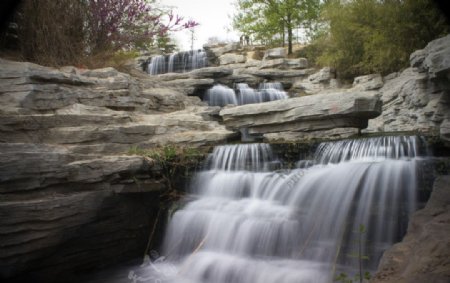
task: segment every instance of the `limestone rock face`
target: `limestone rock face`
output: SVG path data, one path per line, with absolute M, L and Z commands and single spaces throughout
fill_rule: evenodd
M 263 136 L 264 140 L 270 143 L 306 143 L 328 141 L 346 139 L 359 136 L 359 128 L 335 128 L 330 130 L 321 130 L 306 132 L 294 132 L 290 131 L 264 134 Z
M 260 69 L 264 69 L 277 68 L 282 69 L 286 68 L 286 60 L 283 58 L 276 58 L 278 59 L 264 60 L 262 61 L 259 66 Z
M 386 77 L 383 87 L 379 89 L 383 103 L 383 112 L 381 116 L 370 121 L 367 132 L 378 132 L 413 131 L 420 132 L 424 134 L 440 135 L 444 140 L 448 141 L 447 134 L 447 125 L 446 121 L 450 119 L 450 79 L 449 75 L 450 69 L 450 35 L 430 42 L 423 50 L 417 51 L 411 54 L 410 61 L 412 67 L 405 70 L 399 74 L 392 76 Z
M 450 60 L 450 35 L 431 41 L 424 49 L 416 51 L 410 55 L 410 60 L 411 66 L 419 68 L 420 71 L 427 71 L 431 78 L 443 77 L 447 77 L 449 80 Z
M 243 63 L 247 60 L 246 59 L 244 55 L 236 54 L 224 54 L 219 57 L 220 65 L 226 65 L 239 63 Z
M 213 47 L 209 46 L 205 46 L 205 49 L 210 50 L 216 57 L 220 57 L 222 55 L 227 53 L 238 52 L 241 48 L 240 44 L 236 42 L 235 43 L 231 43 L 224 45 L 226 46 Z
M 442 141 L 446 144 L 446 146 L 450 147 L 450 119 L 446 118 L 442 123 L 440 127 L 440 137 Z
M 449 209 L 450 203 L 450 175 L 438 177 L 435 182 L 432 194 L 425 208 L 416 212 L 412 217 L 409 224 L 407 233 L 402 242 L 396 244 L 385 252 L 381 260 L 378 271 L 370 282 L 375 283 L 398 283 L 423 282 L 444 283 L 450 281 L 449 257 L 450 249 L 450 213 Z
M 378 132 L 383 131 L 387 132 L 404 131 L 418 131 L 426 134 L 439 133 L 440 125 L 448 116 L 450 112 L 448 89 L 435 84 L 431 81 L 427 73 L 419 73 L 410 67 L 404 71 L 398 76 L 385 82 L 383 87 L 379 90 L 381 94 L 380 98 L 383 102 L 383 112 L 381 116 L 370 121 L 367 132 Z
M 58 282 L 73 277 L 73 272 L 77 269 L 99 267 L 115 263 L 124 258 L 132 258 L 140 254 L 145 247 L 148 236 L 145 230 L 149 231 L 153 225 L 158 211 L 158 196 L 164 187 L 157 176 L 152 176 L 151 169 L 153 165 L 140 156 L 121 156 L 85 155 L 73 153 L 64 146 L 34 143 L 0 143 L 0 222 L 2 229 L 0 236 L 0 278 L 7 281 L 11 279 L 20 282 Z M 120 193 L 138 188 L 142 192 L 140 196 Z
M 266 60 L 277 59 L 282 58 L 286 58 L 287 55 L 286 50 L 285 48 L 281 47 L 279 48 L 275 48 L 266 50 L 265 54 L 263 59 Z
M 211 116 L 217 109 L 206 106 L 199 98 L 185 95 L 200 88 L 211 86 L 215 80 L 207 76 L 220 77 L 231 74 L 231 70 L 215 69 L 207 75 L 199 72 L 190 75 L 203 77 L 195 79 L 185 74 L 172 74 L 155 78 L 150 76 L 134 77 L 111 68 L 85 70 L 69 67 L 58 69 L 44 67 L 34 64 L 0 60 L 0 227 L 0 281 L 35 282 L 62 282 L 78 270 L 97 268 L 142 256 L 147 244 L 149 235 L 158 217 L 160 195 L 167 189 L 158 164 L 147 158 L 128 154 L 131 148 L 150 148 L 172 144 L 193 147 L 221 143 L 237 135 L 221 125 Z
M 354 78 L 353 87 L 354 88 L 362 90 L 375 90 L 380 89 L 383 85 L 383 80 L 380 74 L 369 74 L 371 75 L 367 75 Z
M 219 112 L 228 128 L 248 128 L 250 134 L 262 134 L 287 131 L 308 131 L 325 130 L 342 127 L 366 128 L 367 124 L 367 120 L 381 114 L 381 105 L 376 92 L 363 92 L 353 91 L 351 92 L 343 92 L 329 93 L 281 100 L 258 104 L 252 104 L 225 108 Z
M 305 58 L 297 58 L 293 59 L 287 59 L 286 62 L 289 69 L 304 69 L 308 68 L 309 64 L 308 65 L 308 60 Z

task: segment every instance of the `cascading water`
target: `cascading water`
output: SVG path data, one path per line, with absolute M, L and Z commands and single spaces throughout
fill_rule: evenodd
M 154 75 L 164 73 L 166 72 L 166 64 L 165 57 L 161 55 L 159 55 L 151 58 L 151 60 L 148 66 L 148 72 L 150 75 Z
M 242 83 L 240 83 L 236 85 L 236 87 L 238 91 L 237 98 L 239 106 L 240 105 L 256 103 L 260 103 L 263 102 L 262 96 L 261 96 L 259 92 L 254 89 L 249 87 L 248 84 Z
M 269 101 L 284 99 L 288 99 L 288 96 L 282 87 L 281 83 L 261 83 L 258 91 L 248 86 L 248 84 L 242 83 L 238 83 L 236 86 L 236 92 L 232 89 L 226 86 L 218 84 L 207 91 L 205 99 L 210 106 L 224 106 L 228 104 L 240 105 L 258 103 Z
M 238 103 L 234 90 L 226 86 L 218 84 L 207 90 L 205 99 L 208 103 L 208 105 L 213 106 L 224 106 L 230 104 L 237 105 Z
M 159 55 L 152 57 L 147 67 L 147 71 L 150 75 L 154 75 L 166 73 L 181 72 L 186 72 L 190 71 L 194 69 L 202 68 L 207 66 L 207 55 L 205 51 L 201 50 L 195 50 L 191 51 L 179 52 L 168 55 L 170 56 Z
M 174 214 L 168 226 L 163 250 L 166 260 L 147 269 L 141 276 L 148 278 L 157 278 L 160 282 L 195 283 L 267 283 L 332 282 L 336 272 L 358 273 L 358 266 L 362 260 L 348 256 L 353 253 L 368 256 L 370 260 L 364 262 L 363 269 L 374 271 L 383 251 L 401 238 L 405 232 L 408 217 L 416 208 L 416 198 L 417 188 L 416 175 L 418 168 L 416 164 L 420 159 L 419 139 L 415 137 L 383 137 L 369 139 L 324 143 L 317 148 L 315 159 L 307 166 L 288 171 L 272 171 L 281 165 L 267 144 L 228 145 L 216 147 L 207 162 L 207 170 L 198 174 L 192 184 L 189 202 Z M 359 246 L 353 244 L 363 236 L 356 232 L 360 226 L 368 230 Z
M 259 88 L 262 98 L 263 101 L 270 101 L 283 99 L 287 99 L 288 97 L 286 93 L 283 89 L 282 84 L 278 82 L 272 82 L 268 83 L 261 83 L 259 87 Z

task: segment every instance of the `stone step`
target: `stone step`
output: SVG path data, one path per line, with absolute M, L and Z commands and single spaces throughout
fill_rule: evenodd
M 90 114 L 60 114 L 56 115 L 52 114 L 34 114 L 32 115 L 0 115 L 0 132 L 5 132 L 5 134 L 10 131 L 31 131 L 49 129 L 60 127 L 76 127 L 82 125 L 95 125 L 100 126 L 122 124 L 132 122 L 130 115 L 124 114 L 104 114 L 100 115 Z

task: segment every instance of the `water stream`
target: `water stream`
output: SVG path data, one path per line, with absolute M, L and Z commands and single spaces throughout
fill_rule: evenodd
M 423 159 L 420 139 L 416 137 L 382 137 L 376 138 L 325 143 L 319 145 L 312 160 L 300 162 L 298 168 L 283 171 L 280 160 L 272 153 L 270 145 L 258 144 L 225 145 L 216 147 L 206 163 L 206 169 L 198 174 L 193 181 L 186 205 L 174 214 L 168 226 L 160 257 L 138 273 L 130 274 L 129 279 L 145 279 L 149 282 L 208 283 L 319 283 L 332 282 L 337 273 L 358 274 L 360 261 L 364 271 L 374 271 L 383 252 L 404 235 L 409 215 L 417 208 L 417 174 L 419 161 Z M 362 226 L 366 232 L 358 232 Z
M 237 105 L 252 104 L 284 99 L 288 99 L 289 97 L 279 82 L 274 82 L 270 83 L 261 83 L 257 91 L 245 83 L 239 83 L 235 85 L 236 91 L 235 90 L 224 85 L 219 84 L 215 85 L 206 92 L 205 99 L 210 106 L 224 106 L 230 104 Z

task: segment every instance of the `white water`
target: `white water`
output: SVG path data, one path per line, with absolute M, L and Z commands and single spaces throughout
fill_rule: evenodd
M 218 84 L 207 91 L 205 99 L 210 106 L 224 106 L 228 104 L 240 105 L 258 103 L 269 101 L 284 99 L 288 99 L 288 96 L 282 87 L 281 83 L 263 83 L 259 85 L 259 90 L 255 90 L 244 83 L 238 83 L 236 86 L 236 91 L 226 86 Z
M 201 50 L 195 50 L 191 51 L 181 52 L 174 53 L 168 56 L 159 55 L 152 57 L 148 65 L 147 70 L 150 75 L 154 75 L 166 73 L 181 72 L 186 72 L 190 71 L 194 69 L 202 68 L 207 66 L 207 55 L 205 51 Z
M 401 238 L 406 228 L 407 216 L 416 209 L 416 163 L 419 159 L 418 139 L 414 137 L 385 137 L 370 139 L 321 144 L 317 150 L 315 160 L 311 161 L 308 168 L 282 172 L 270 172 L 279 164 L 269 145 L 259 144 L 217 146 L 207 162 L 208 169 L 198 174 L 192 184 L 190 201 L 173 215 L 168 227 L 162 253 L 167 257 L 165 262 L 147 269 L 160 282 L 195 283 L 267 283 L 332 282 L 336 272 L 342 271 L 352 274 L 358 272 L 358 260 L 347 256 L 360 250 L 354 243 L 361 236 L 363 240 L 361 254 L 369 256 L 370 260 L 364 263 L 364 270 L 374 270 L 383 251 Z M 362 224 L 368 232 L 364 234 L 354 232 Z M 168 267 L 172 267 L 171 272 L 164 272 Z

